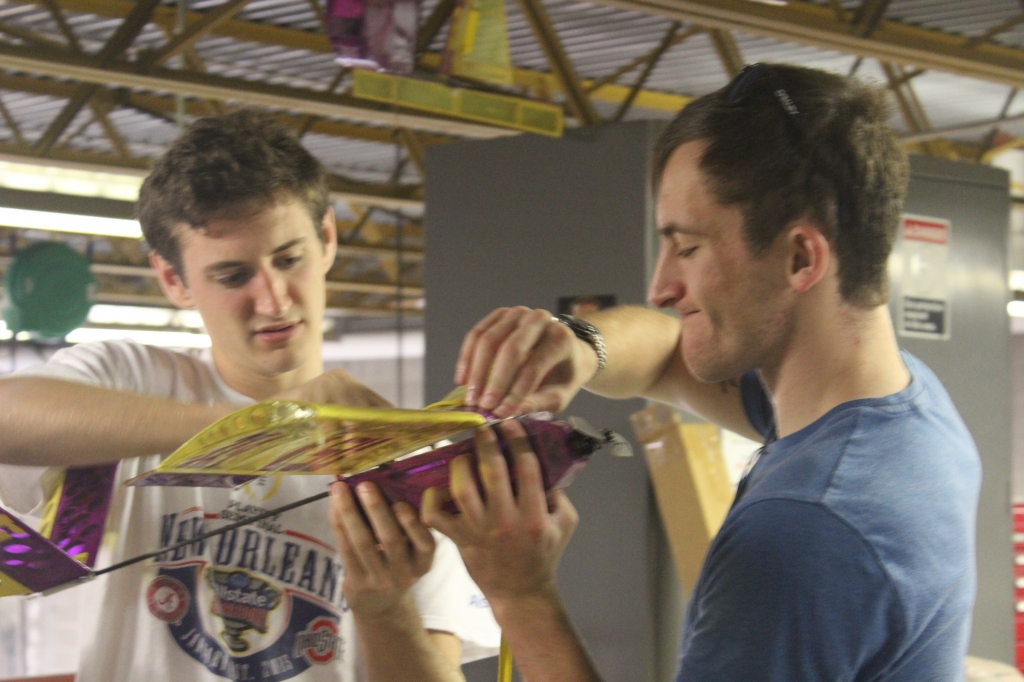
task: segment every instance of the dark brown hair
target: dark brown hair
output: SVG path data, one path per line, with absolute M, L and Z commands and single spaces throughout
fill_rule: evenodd
M 888 297 L 887 259 L 893 247 L 909 176 L 907 157 L 888 122 L 890 106 L 885 92 L 853 79 L 809 68 L 771 64 L 761 69 L 765 75 L 738 97 L 735 84 L 690 102 L 664 130 L 655 148 L 653 174 L 656 189 L 673 152 L 684 143 L 697 140 L 707 144 L 700 163 L 720 204 L 742 209 L 746 240 L 755 254 L 763 253 L 788 224 L 807 216 L 822 230 L 837 255 L 841 296 L 850 304 L 866 308 L 884 304 Z
M 252 110 L 242 110 L 227 115 L 199 119 L 189 126 L 157 163 L 141 187 L 137 211 L 142 230 L 149 245 L 182 275 L 180 246 L 175 231 L 180 223 L 200 230 L 212 220 L 238 210 L 258 211 L 289 196 L 304 202 L 320 238 L 324 238 L 320 225 L 329 205 L 326 170 L 301 144 L 294 134 L 268 114 Z

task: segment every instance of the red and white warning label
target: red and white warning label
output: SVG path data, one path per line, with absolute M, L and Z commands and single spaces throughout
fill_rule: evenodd
M 919 241 L 935 244 L 945 245 L 949 243 L 951 225 L 949 221 L 939 219 L 905 215 L 902 221 L 902 235 L 904 240 Z
M 950 338 L 951 315 L 948 276 L 951 235 L 951 222 L 945 219 L 907 214 L 903 216 L 900 229 L 899 257 L 902 261 L 899 304 L 897 314 L 898 332 L 901 336 L 944 340 Z

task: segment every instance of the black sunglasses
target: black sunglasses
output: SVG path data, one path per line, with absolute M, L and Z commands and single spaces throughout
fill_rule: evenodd
M 727 106 L 743 106 L 749 102 L 759 83 L 767 82 L 771 88 L 773 96 L 787 116 L 786 118 L 802 140 L 804 132 L 802 125 L 801 111 L 793 99 L 782 85 L 775 71 L 769 64 L 756 63 L 744 67 L 742 71 L 734 77 L 726 87 L 723 98 Z

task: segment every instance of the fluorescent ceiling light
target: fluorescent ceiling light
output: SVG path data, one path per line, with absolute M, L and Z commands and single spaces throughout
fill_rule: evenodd
M 133 220 L 53 212 L 0 207 L 0 225 L 10 227 L 104 236 L 141 239 L 142 233 L 138 221 Z
M 168 327 L 199 330 L 205 328 L 202 319 L 197 311 L 167 308 L 101 304 L 96 304 L 91 307 L 87 320 L 89 324 L 106 325 Z
M 211 345 L 209 336 L 205 334 L 177 331 L 102 329 L 82 327 L 75 330 L 68 334 L 64 339 L 69 343 L 85 343 L 116 339 L 129 339 L 146 345 L 176 348 L 207 348 Z
M 15 335 L 9 330 L 4 321 L 0 318 L 0 341 L 10 340 L 13 336 L 17 341 L 29 341 L 31 338 L 31 334 L 25 331 L 19 332 Z
M 138 176 L 22 163 L 0 160 L 0 187 L 15 189 L 85 196 L 101 197 L 126 201 L 136 201 L 144 177 Z
M 15 336 L 7 327 L 4 321 L 0 319 L 0 341 L 10 340 L 13 336 L 19 341 L 26 341 L 30 340 L 31 336 L 28 332 L 19 332 Z
M 1011 270 L 1009 274 L 1009 289 L 1016 291 L 1024 291 L 1024 270 Z
M 1024 301 L 1020 300 L 1009 301 L 1007 305 L 1007 311 L 1010 316 L 1024 318 Z

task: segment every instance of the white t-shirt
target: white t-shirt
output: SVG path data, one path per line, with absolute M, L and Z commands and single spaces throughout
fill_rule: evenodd
M 325 501 L 319 501 L 113 573 L 74 589 L 89 590 L 91 634 L 86 636 L 77 682 L 250 680 L 262 682 L 356 682 L 366 679 L 351 614 L 341 595 L 343 570 L 335 546 Z M 223 524 L 322 492 L 334 478 L 321 476 L 267 476 L 236 489 L 165 487 L 125 487 L 122 482 L 157 467 L 160 454 L 121 461 L 97 568 L 188 539 Z M 253 401 L 229 388 L 219 377 L 207 352 L 175 352 L 126 341 L 110 341 L 62 349 L 46 362 L 18 375 L 55 378 L 195 403 L 245 405 Z M 453 543 L 436 532 L 437 548 L 431 570 L 413 587 L 424 628 L 453 633 L 463 641 L 463 663 L 497 653 L 500 633 L 483 596 L 469 576 Z M 41 468 L 5 466 L 0 473 L 0 499 L 17 512 L 38 509 L 51 476 Z

